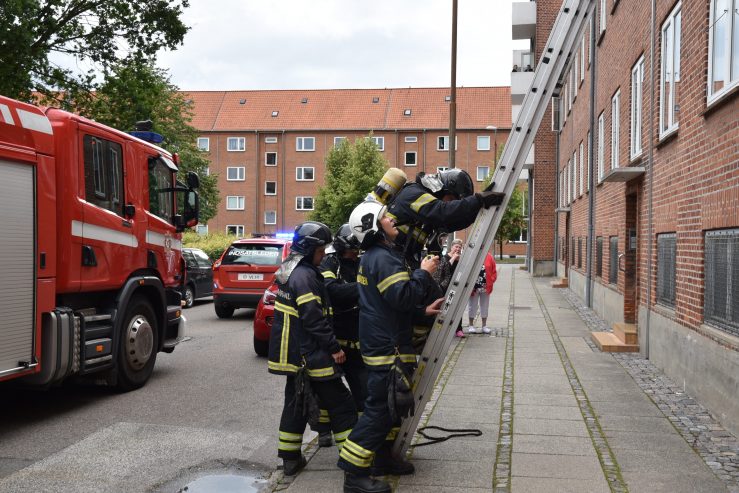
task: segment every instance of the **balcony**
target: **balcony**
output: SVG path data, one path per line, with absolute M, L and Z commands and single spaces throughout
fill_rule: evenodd
M 534 77 L 534 72 L 519 72 L 511 72 L 511 101 L 512 105 L 521 105 L 532 84 Z
M 535 159 L 535 144 L 532 144 L 526 158 L 523 169 L 525 170 L 529 170 L 533 168 Z
M 512 36 L 513 40 L 517 40 L 534 39 L 536 28 L 536 2 L 530 1 L 528 2 L 516 2 L 512 3 Z

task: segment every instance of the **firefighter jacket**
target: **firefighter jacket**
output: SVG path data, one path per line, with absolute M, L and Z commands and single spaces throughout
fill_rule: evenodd
M 330 254 L 325 256 L 319 268 L 322 272 L 334 312 L 333 324 L 336 337 L 340 345 L 345 348 L 359 349 L 358 322 L 359 315 L 357 278 L 358 260 L 344 258 L 340 258 L 338 254 Z
M 306 365 L 309 377 L 318 380 L 327 380 L 341 377 L 342 372 L 334 362 L 332 355 L 341 349 L 334 335 L 332 324 L 332 311 L 327 291 L 323 281 L 323 277 L 318 269 L 304 260 L 297 265 L 284 284 L 278 284 L 275 302 L 274 319 L 270 334 L 268 370 L 272 373 L 281 374 L 295 374 L 300 366 Z
M 421 184 L 417 182 L 405 185 L 389 205 L 387 214 L 397 221 L 397 228 L 400 233 L 395 242 L 402 247 L 407 258 L 414 261 L 414 265 L 418 265 L 420 253 L 430 236 L 439 231 L 451 232 L 463 229 L 471 225 L 475 220 L 482 205 L 479 199 L 474 195 L 462 199 L 445 202 L 435 197 Z
M 383 241 L 369 248 L 362 257 L 358 275 L 360 312 L 359 317 L 359 333 L 361 354 L 368 370 L 386 370 L 390 368 L 397 352 L 403 362 L 415 365 L 416 358 L 412 344 L 413 329 L 412 324 L 414 316 L 420 316 L 425 311 L 424 296 L 430 284 L 434 282 L 429 273 L 420 269 L 412 271 L 408 265 L 401 251 L 390 247 Z

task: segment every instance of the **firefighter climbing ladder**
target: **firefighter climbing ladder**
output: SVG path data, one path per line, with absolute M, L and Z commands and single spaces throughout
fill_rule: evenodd
M 588 0 L 564 0 L 536 69 L 531 87 L 526 95 L 493 177 L 493 191 L 505 192 L 505 199 L 499 207 L 481 210 L 474 224 L 462 257 L 446 294 L 446 299 L 434 323 L 413 378 L 413 390 L 416 409 L 415 415 L 404 420 L 394 445 L 394 453 L 405 454 L 411 443 L 425 407 L 433 392 L 435 384 L 454 336 L 456 326 L 461 318 L 487 251 L 491 247 L 508 202 L 513 192 L 538 129 L 551 97 L 558 94 L 561 84 L 558 78 L 571 61 L 573 50 L 587 22 L 591 18 L 595 3 Z

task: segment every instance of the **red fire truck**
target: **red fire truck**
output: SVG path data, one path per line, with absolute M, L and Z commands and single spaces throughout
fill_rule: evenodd
M 139 138 L 58 109 L 43 109 L 0 96 L 0 317 L 0 381 L 18 379 L 25 385 L 50 386 L 72 377 L 108 382 L 128 391 L 143 386 L 151 375 L 158 351 L 172 352 L 184 330 L 179 291 L 185 271 L 181 255 L 181 230 L 198 222 L 198 175 L 189 173 L 186 186 L 176 181 L 177 156 Z

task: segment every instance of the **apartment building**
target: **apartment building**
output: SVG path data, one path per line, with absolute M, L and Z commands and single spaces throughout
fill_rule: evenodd
M 450 97 L 448 88 L 399 88 L 395 89 L 296 90 L 188 92 L 187 97 L 192 101 L 194 114 L 193 126 L 199 130 L 198 146 L 208 153 L 211 163 L 210 172 L 218 174 L 222 201 L 217 215 L 206 224 L 199 226 L 200 231 L 226 231 L 242 236 L 258 233 L 291 232 L 295 225 L 305 220 L 311 210 L 318 188 L 324 181 L 324 164 L 327 153 L 344 139 L 372 138 L 390 166 L 403 169 L 411 180 L 419 172 L 434 173 L 448 166 L 450 144 L 448 134 Z M 457 89 L 456 166 L 467 171 L 478 186 L 495 170 L 497 153 L 506 141 L 511 125 L 509 87 L 473 87 Z
M 566 277 L 570 288 L 610 323 L 632 324 L 637 330 L 639 350 L 711 409 L 728 428 L 739 432 L 739 161 L 739 0 L 681 0 L 599 0 L 589 3 L 594 12 L 560 78 L 561 88 L 536 136 L 536 160 L 531 173 L 533 200 L 530 235 L 533 273 Z M 532 59 L 538 61 L 561 4 L 559 0 L 514 3 L 513 31 L 531 34 Z

